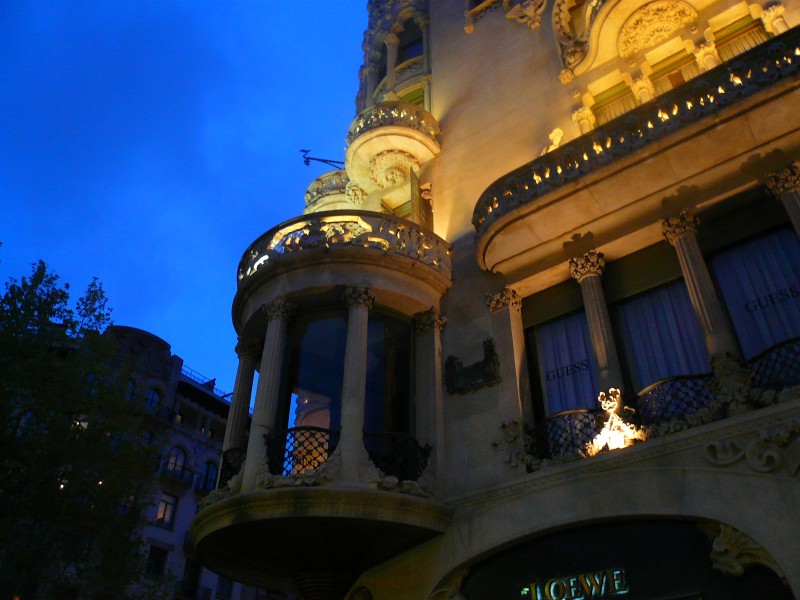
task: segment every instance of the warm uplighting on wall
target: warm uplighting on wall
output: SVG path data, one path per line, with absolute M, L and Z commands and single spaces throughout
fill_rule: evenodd
M 607 415 L 607 419 L 603 428 L 586 447 L 585 451 L 588 456 L 594 456 L 605 450 L 614 450 L 630 446 L 636 441 L 643 441 L 647 439 L 647 432 L 623 420 L 617 413 L 618 408 L 621 402 L 621 395 L 619 389 L 611 388 L 608 395 L 601 391 L 598 397 L 598 401 Z

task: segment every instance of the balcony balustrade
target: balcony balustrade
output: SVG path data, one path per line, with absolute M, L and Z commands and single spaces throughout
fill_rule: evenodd
M 752 387 L 779 391 L 785 388 L 800 384 L 800 338 L 792 338 L 772 347 L 756 356 L 746 363 L 746 368 L 753 372 Z
M 173 463 L 167 462 L 162 465 L 160 471 L 160 475 L 163 479 L 187 488 L 192 487 L 194 480 L 194 472 L 189 469 Z
M 364 433 L 364 444 L 372 461 L 381 471 L 387 475 L 395 477 L 400 481 L 417 481 L 427 466 L 432 449 L 430 445 L 421 446 L 416 439 L 409 435 L 404 433 L 386 432 L 388 433 Z
M 713 394 L 707 387 L 712 378 L 712 374 L 705 374 L 671 377 L 652 384 L 639 393 L 636 402 L 638 416 L 642 425 L 649 427 L 657 426 L 678 419 L 684 419 L 688 416 L 696 413 L 700 410 L 711 408 L 714 398 Z
M 412 260 L 450 278 L 451 264 L 448 244 L 430 231 L 404 219 L 385 214 L 366 211 L 344 211 L 340 210 L 298 217 L 277 226 L 260 237 L 248 248 L 240 262 L 238 270 L 238 285 L 242 286 L 261 269 L 267 269 L 275 266 L 290 257 L 347 248 L 352 249 L 358 248 L 368 252 L 384 253 Z
M 494 182 L 481 196 L 474 209 L 472 223 L 481 237 L 498 219 L 550 192 L 662 139 L 672 133 L 738 102 L 780 81 L 797 74 L 800 70 L 800 28 L 795 28 L 711 70 L 511 172 Z
M 265 435 L 265 442 L 267 446 L 268 465 L 271 474 L 275 475 L 290 476 L 313 472 L 325 463 L 333 453 L 339 441 L 339 432 L 333 430 L 317 427 L 305 426 L 291 428 L 278 432 L 273 435 Z
M 322 210 L 315 205 L 321 204 L 322 200 L 331 196 L 345 196 L 348 182 L 350 181 L 345 170 L 338 170 L 325 173 L 316 178 L 309 186 L 305 195 L 305 200 L 306 212 Z
M 581 456 L 588 444 L 592 441 L 602 428 L 604 413 L 598 409 L 575 409 L 560 412 L 550 416 L 533 431 L 534 451 L 538 457 L 553 459 L 571 456 Z
M 420 106 L 399 102 L 384 102 L 366 109 L 355 118 L 350 127 L 345 140 L 349 145 L 357 138 L 370 131 L 385 127 L 402 127 L 422 134 L 436 144 L 440 131 L 439 125 L 431 115 Z

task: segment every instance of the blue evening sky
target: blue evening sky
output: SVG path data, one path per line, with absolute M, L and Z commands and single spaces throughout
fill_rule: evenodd
M 231 392 L 236 369 L 235 336 L 230 317 L 238 261 L 249 244 L 273 225 L 302 213 L 304 189 L 317 175 L 331 169 L 320 164 L 304 167 L 299 150 L 310 147 L 313 156 L 343 160 L 344 138 L 353 115 L 362 37 L 366 24 L 366 0 L 283 2 L 269 0 L 0 0 L 0 281 L 29 274 L 31 263 L 41 258 L 79 295 L 94 275 L 100 278 L 111 301 L 114 323 L 145 329 L 165 339 L 187 364 Z

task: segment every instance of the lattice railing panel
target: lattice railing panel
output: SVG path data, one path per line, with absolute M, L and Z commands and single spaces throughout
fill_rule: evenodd
M 339 432 L 317 427 L 295 427 L 266 437 L 269 471 L 274 475 L 282 475 L 286 476 L 297 475 L 314 471 L 327 461 L 328 457 L 333 453 L 338 442 Z
M 800 384 L 800 338 L 794 338 L 774 346 L 747 362 L 745 367 L 754 372 L 752 386 L 759 388 L 777 390 Z
M 637 413 L 642 424 L 646 426 L 655 426 L 678 419 L 683 419 L 701 409 L 710 407 L 713 401 L 713 395 L 707 386 L 712 377 L 711 373 L 701 375 L 679 376 L 660 381 L 646 388 L 639 395 L 637 399 Z
M 373 463 L 385 474 L 396 477 L 401 481 L 415 481 L 421 476 L 427 465 L 432 448 L 428 445 L 423 447 L 410 435 L 402 433 L 364 433 L 364 445 Z
M 585 448 L 595 437 L 602 427 L 604 413 L 598 409 L 578 409 L 558 413 L 547 418 L 541 426 L 537 427 L 534 433 L 538 450 L 543 458 L 557 458 L 565 456 L 578 456 L 582 454 Z

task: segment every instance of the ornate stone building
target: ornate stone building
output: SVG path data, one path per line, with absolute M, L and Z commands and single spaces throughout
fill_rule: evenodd
M 304 215 L 275 226 L 250 245 L 239 264 L 233 310 L 240 362 L 223 449 L 222 477 L 191 527 L 200 561 L 231 578 L 298 593 L 302 598 L 403 599 L 792 598 L 800 593 L 800 276 L 800 30 L 800 2 L 752 3 L 730 0 L 370 0 L 355 118 L 347 134 L 345 169 L 318 177 L 308 188 Z M 255 410 L 248 432 L 247 407 L 254 394 Z

